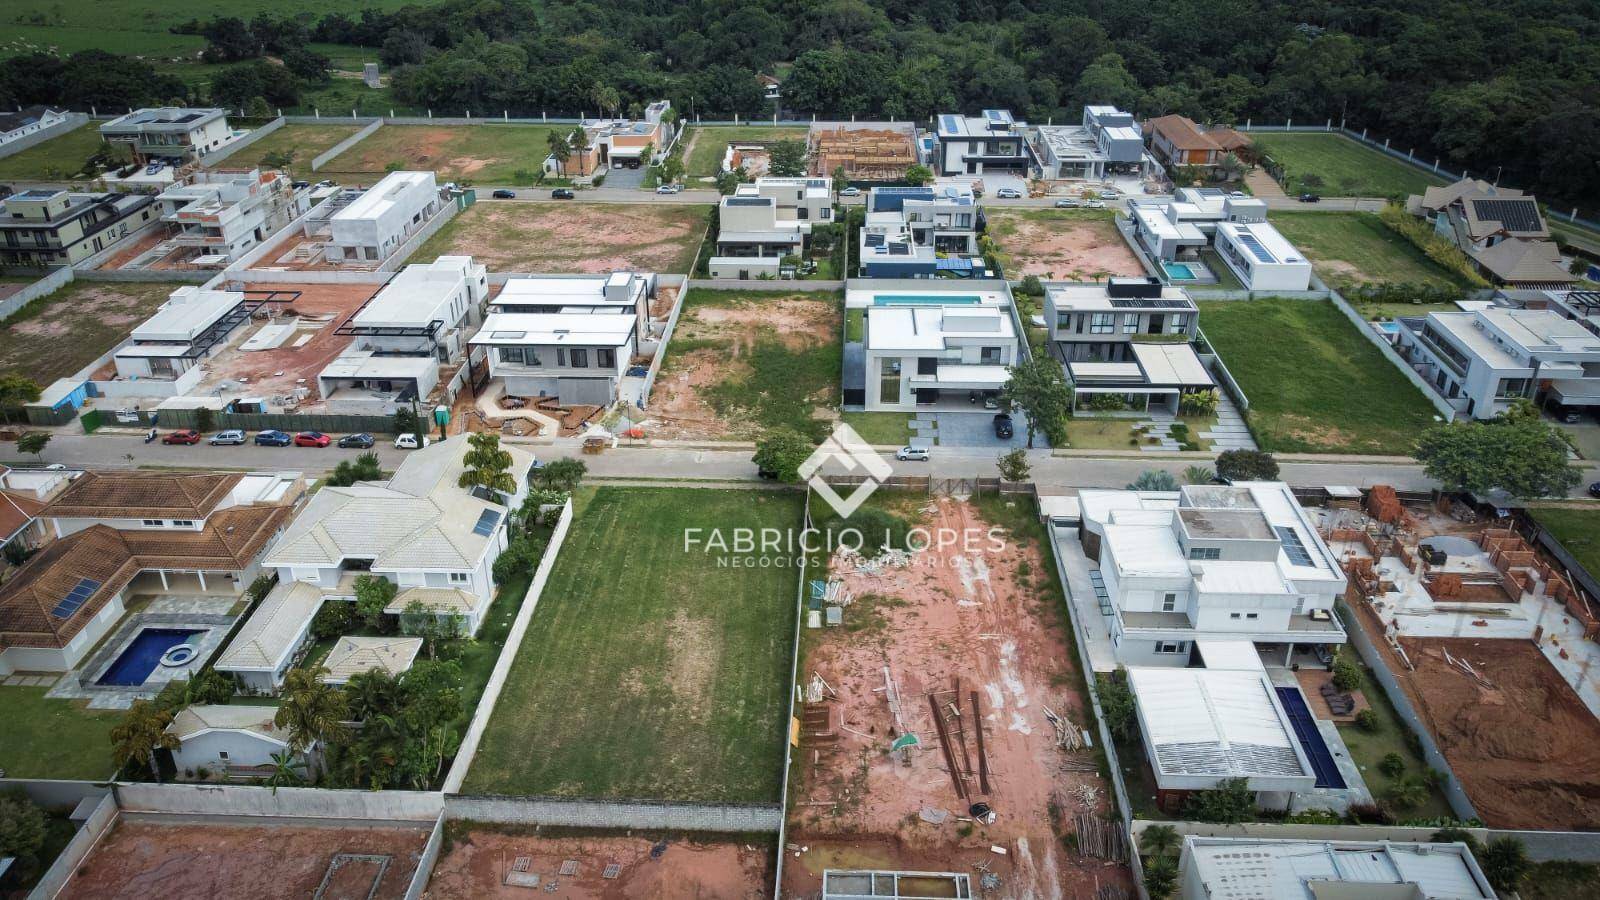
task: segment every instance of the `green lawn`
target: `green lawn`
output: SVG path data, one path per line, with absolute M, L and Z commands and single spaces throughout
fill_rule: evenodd
M 10 687 L 0 687 L 0 710 L 4 710 L 4 727 L 0 729 L 0 765 L 7 777 L 91 780 L 111 778 L 117 767 L 112 758 L 109 731 L 122 717 L 118 711 L 87 710 L 83 701 L 46 698 L 47 687 Z
M 686 178 L 713 176 L 717 175 L 729 142 L 736 141 L 774 141 L 788 139 L 804 142 L 808 132 L 808 128 L 796 127 L 748 126 L 697 126 L 691 136 L 694 140 L 693 146 L 685 161 Z
M 1428 186 L 1446 184 L 1445 180 L 1337 133 L 1306 133 L 1250 132 L 1250 137 L 1258 149 L 1284 166 L 1290 176 L 1286 191 L 1292 196 L 1306 191 L 1328 196 L 1395 197 L 1422 193 Z M 1307 175 L 1315 175 L 1321 182 L 1307 186 L 1302 179 Z
M 1600 578 L 1600 505 L 1590 508 L 1562 507 L 1540 507 L 1533 511 L 1535 519 L 1558 539 L 1564 546 L 1593 577 Z
M 718 802 L 769 802 L 777 800 L 781 778 L 785 707 L 795 609 L 797 570 L 786 555 L 705 553 L 706 534 L 717 528 L 732 541 L 734 528 L 798 528 L 804 498 L 793 492 L 599 487 L 577 515 L 489 723 L 465 786 L 466 793 L 655 799 Z M 687 535 L 701 540 L 686 549 Z
M 298 125 L 291 124 L 282 127 L 223 161 L 220 166 L 260 165 L 271 154 L 291 154 L 290 170 L 305 175 L 312 173 L 310 166 L 313 159 L 359 131 L 362 126 L 357 124 L 332 124 Z
M 910 414 L 901 412 L 883 412 L 842 412 L 842 422 L 851 426 L 868 444 L 888 446 L 904 446 L 910 441 L 911 433 L 909 426 L 911 418 Z
M 538 175 L 549 151 L 547 137 L 553 126 L 484 124 L 468 126 L 416 125 L 387 125 L 328 162 L 317 174 L 330 177 L 361 178 L 373 180 L 394 169 L 435 171 L 440 181 L 465 181 L 487 184 L 531 183 Z
M 1308 212 L 1275 212 L 1270 215 L 1271 223 L 1311 259 L 1319 276 L 1331 286 L 1341 290 L 1362 284 L 1383 282 L 1446 287 L 1467 287 L 1459 277 L 1436 264 L 1406 238 L 1390 229 L 1373 213 L 1332 213 Z M 1414 314 L 1423 315 L 1428 309 L 1418 306 Z
M 77 281 L 31 303 L 0 325 L 0 372 L 20 372 L 45 387 L 56 379 L 71 375 L 126 338 L 132 326 L 149 317 L 167 298 L 176 285 L 168 283 L 123 283 Z
M 1426 775 L 1429 768 L 1423 758 L 1412 749 L 1405 736 L 1406 727 L 1369 670 L 1362 664 L 1362 692 L 1380 719 L 1379 731 L 1368 732 L 1355 725 L 1338 725 L 1338 731 L 1375 800 L 1385 805 L 1384 794 L 1394 780 L 1380 772 L 1379 763 L 1389 753 L 1398 753 L 1406 762 L 1406 775 L 1421 777 Z M 1414 809 L 1393 811 L 1398 819 L 1444 818 L 1455 816 L 1441 790 L 1429 789 L 1427 802 Z M 1347 647 L 1344 652 L 1355 654 Z
M 1261 448 L 1271 452 L 1310 452 L 1408 455 L 1418 434 L 1433 422 L 1437 412 L 1417 388 L 1329 302 L 1272 298 L 1247 301 L 1201 301 L 1201 329 L 1250 400 L 1247 418 Z
M 7 157 L 0 158 L 0 181 L 19 180 L 62 180 L 78 172 L 98 150 L 102 142 L 98 130 L 99 122 L 90 122 L 81 127 Z

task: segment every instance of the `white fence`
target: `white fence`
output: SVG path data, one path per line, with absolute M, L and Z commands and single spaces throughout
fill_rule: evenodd
M 371 122 L 351 136 L 338 143 L 328 150 L 314 158 L 310 164 L 311 171 L 315 172 L 342 153 L 372 134 L 384 125 L 382 118 Z
M 507 637 L 479 702 L 472 721 L 448 773 L 443 788 L 445 793 L 458 793 L 461 788 L 529 625 L 532 615 L 550 575 L 570 527 L 573 516 L 572 500 L 568 498 Z
M 405 900 L 419 900 L 425 893 L 427 885 L 442 849 L 445 827 L 445 818 L 442 812 L 435 822 L 429 838 L 425 845 L 405 896 Z
M 118 815 L 118 805 L 114 794 L 107 793 L 94 808 L 92 812 L 28 895 L 29 900 L 50 900 L 62 890 L 74 872 L 114 823 Z
M 0 322 L 5 321 L 32 301 L 48 295 L 74 281 L 74 270 L 70 267 L 62 267 L 45 276 L 0 302 Z
M 259 141 L 274 132 L 282 128 L 286 123 L 285 119 L 280 116 L 267 124 L 253 130 L 246 135 L 229 143 L 224 147 L 207 155 L 202 163 L 207 167 L 214 167 L 239 151 Z
M 248 785 L 174 784 L 129 783 L 116 785 L 115 792 L 118 806 L 128 813 L 151 813 L 370 821 L 433 823 L 443 811 L 443 797 L 440 793 L 396 790 L 372 791 L 290 787 L 272 788 Z

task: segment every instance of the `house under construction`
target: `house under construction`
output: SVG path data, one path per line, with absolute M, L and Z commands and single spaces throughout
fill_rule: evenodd
M 914 124 L 908 123 L 869 123 L 827 122 L 813 124 L 808 135 L 808 156 L 811 161 L 813 175 L 830 176 L 842 165 L 847 179 L 853 181 L 900 181 L 908 168 L 918 162 Z

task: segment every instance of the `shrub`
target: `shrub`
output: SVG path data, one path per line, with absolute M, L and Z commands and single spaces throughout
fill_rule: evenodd
M 46 818 L 42 809 L 34 804 L 21 790 L 0 793 L 0 857 L 14 857 L 24 860 L 35 860 L 45 841 L 46 835 Z
M 1275 481 L 1279 475 L 1279 467 L 1271 454 L 1258 450 L 1249 450 L 1240 449 L 1225 451 L 1217 456 L 1216 469 L 1218 475 L 1231 481 Z
M 1369 804 L 1353 804 L 1347 808 L 1347 817 L 1356 824 L 1386 825 L 1393 823 L 1393 817 L 1379 805 L 1367 803 Z
M 1109 675 L 1096 674 L 1096 689 L 1108 729 L 1118 738 L 1126 741 L 1133 740 L 1138 730 L 1135 699 L 1127 682 L 1125 669 L 1118 669 Z
M 1381 721 L 1374 709 L 1366 708 L 1357 713 L 1354 718 L 1355 724 L 1364 731 L 1371 733 L 1377 733 L 1381 728 Z
M 1409 213 L 1399 203 L 1390 203 L 1379 214 L 1379 219 L 1386 226 L 1407 239 L 1432 260 L 1460 277 L 1468 283 L 1476 287 L 1488 287 L 1488 283 L 1478 272 L 1468 257 L 1461 250 L 1434 231 L 1431 225 L 1424 220 Z
M 1180 396 L 1179 405 L 1179 414 L 1201 416 L 1214 414 L 1220 402 L 1220 396 L 1215 388 L 1203 391 L 1185 392 Z
M 1397 778 L 1404 774 L 1406 769 L 1406 763 L 1403 757 L 1395 752 L 1390 752 L 1383 757 L 1378 764 L 1379 770 L 1385 775 L 1391 778 Z
M 1347 650 L 1342 648 L 1336 653 L 1332 667 L 1332 681 L 1336 687 L 1343 691 L 1352 691 L 1360 688 L 1363 680 L 1360 665 Z
M 1245 778 L 1230 778 L 1219 781 L 1217 789 L 1198 791 L 1189 796 L 1184 808 L 1185 815 L 1197 821 L 1231 824 L 1252 820 L 1255 816 L 1255 797 Z
M 1384 793 L 1384 799 L 1387 804 L 1396 810 L 1407 810 L 1416 808 L 1426 801 L 1428 794 L 1427 786 L 1421 779 L 1414 776 L 1407 775 L 1393 782 Z
M 1126 403 L 1121 395 L 1109 393 L 1096 393 L 1088 396 L 1086 404 L 1091 410 L 1100 411 L 1119 411 L 1126 408 Z
M 311 630 L 314 637 L 319 640 L 328 640 L 345 634 L 350 628 L 353 617 L 353 604 L 342 600 L 332 600 L 324 604 L 313 619 Z

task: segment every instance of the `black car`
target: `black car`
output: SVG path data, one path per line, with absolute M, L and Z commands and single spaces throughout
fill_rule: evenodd
M 1600 482 L 1594 482 L 1589 485 L 1587 490 L 1591 497 L 1600 498 Z
M 375 443 L 373 436 L 367 433 L 359 433 L 357 434 L 350 434 L 340 438 L 337 442 L 338 448 L 346 448 L 369 449 L 373 447 Z
M 1299 202 L 1306 203 L 1316 203 L 1323 199 L 1318 195 L 1314 193 L 1302 193 L 1298 198 Z
M 763 467 L 758 467 L 758 476 L 763 479 L 768 480 L 777 480 L 780 474 L 775 470 Z
M 1002 439 L 1009 439 L 1013 437 L 1014 433 L 1014 428 L 1013 421 L 1010 415 L 1005 413 L 998 413 L 993 418 L 993 428 L 996 437 Z
M 516 199 L 516 192 L 506 189 L 495 189 L 491 195 L 493 199 Z
M 310 187 L 310 183 L 307 181 L 299 180 L 291 182 L 291 187 L 296 190 L 302 190 Z
M 575 194 L 573 190 L 566 188 L 559 188 L 552 190 L 551 195 L 552 199 L 563 199 L 568 200 L 575 199 Z

